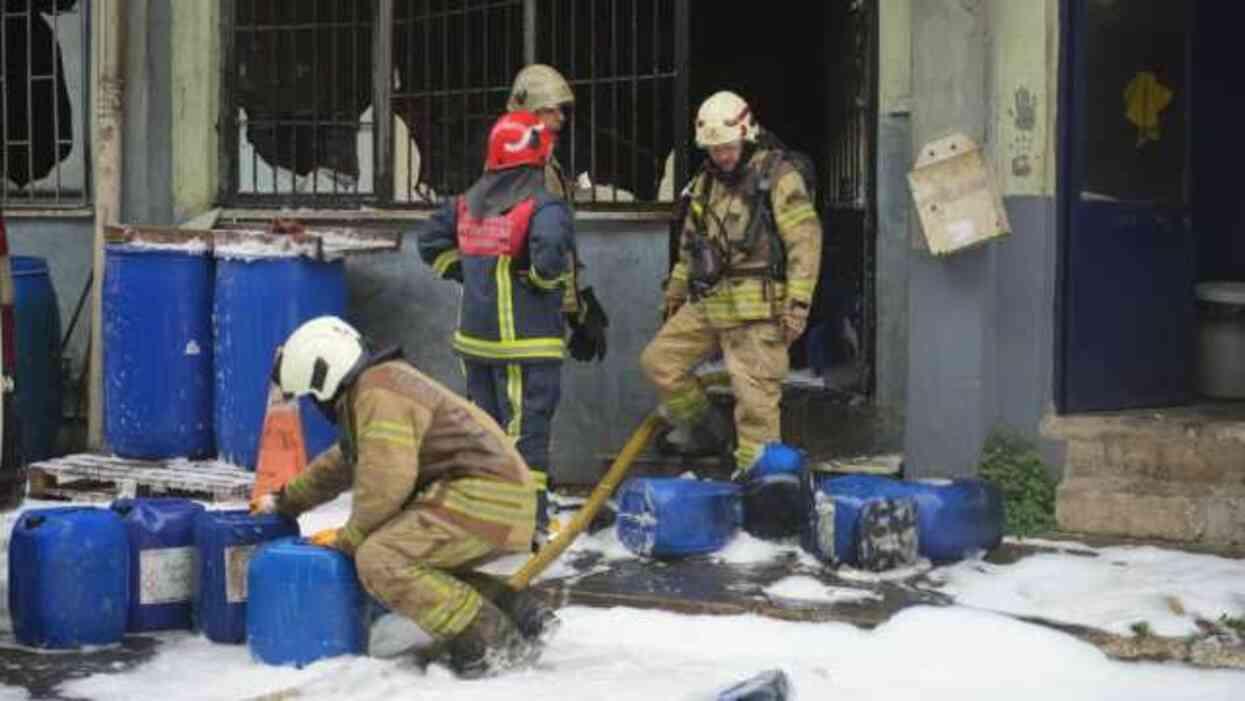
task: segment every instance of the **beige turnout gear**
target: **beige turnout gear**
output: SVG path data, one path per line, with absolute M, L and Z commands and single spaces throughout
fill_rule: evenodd
M 729 186 L 704 171 L 693 181 L 691 206 L 682 234 L 679 258 L 665 289 L 665 309 L 677 308 L 641 356 L 644 370 L 659 392 L 667 415 L 680 424 L 694 424 L 709 406 L 703 387 L 692 371 L 696 365 L 719 349 L 723 352 L 736 402 L 735 417 L 738 440 L 735 459 L 738 470 L 750 467 L 766 443 L 780 440 L 780 385 L 788 370 L 787 345 L 794 340 L 789 329 L 796 326 L 802 331 L 819 272 L 823 232 L 800 172 L 772 151 L 757 148 L 741 169 L 737 183 Z M 707 240 L 723 254 L 722 277 L 695 297 L 691 293 L 695 236 Z M 761 178 L 769 178 L 773 231 L 761 231 L 751 251 L 743 248 L 758 203 L 757 186 Z M 779 236 L 781 247 L 767 246 L 767 237 Z M 785 271 L 778 280 L 774 270 Z
M 355 556 L 359 576 L 366 589 L 388 607 L 414 620 L 431 635 L 449 639 L 471 625 L 481 608 L 481 595 L 456 575 L 503 554 L 528 551 L 532 540 L 536 504 L 535 485 L 529 470 L 502 429 L 485 412 L 399 359 L 368 367 L 337 401 L 341 439 L 285 487 L 277 508 L 291 517 L 353 489 L 352 515 L 338 534 L 336 547 Z

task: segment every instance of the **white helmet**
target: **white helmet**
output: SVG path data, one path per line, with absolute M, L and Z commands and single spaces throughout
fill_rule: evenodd
M 574 94 L 566 80 L 556 69 L 544 64 L 531 64 L 520 70 L 515 78 L 507 105 L 507 111 L 535 111 L 543 109 L 551 109 L 561 105 L 574 103 Z
M 273 379 L 285 394 L 294 396 L 311 395 L 319 402 L 328 402 L 335 397 L 345 376 L 353 370 L 364 354 L 363 340 L 360 334 L 346 322 L 336 316 L 321 316 L 303 323 L 290 335 L 278 352 L 273 371 Z
M 739 141 L 756 141 L 758 128 L 749 106 L 739 95 L 729 91 L 720 91 L 707 98 L 701 105 L 697 114 L 695 135 L 697 145 L 703 149 Z

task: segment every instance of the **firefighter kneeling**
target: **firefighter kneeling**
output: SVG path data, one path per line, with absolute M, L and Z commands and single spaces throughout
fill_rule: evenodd
M 339 442 L 317 458 L 279 492 L 251 504 L 254 512 L 277 512 L 292 518 L 352 488 L 352 511 L 346 526 L 315 533 L 311 542 L 353 555 L 363 587 L 392 611 L 412 619 L 439 643 L 421 655 L 421 661 L 444 660 L 460 677 L 479 677 L 535 662 L 543 642 L 556 626 L 556 616 L 532 594 L 510 590 L 503 581 L 472 570 L 495 557 L 529 550 L 534 524 L 537 488 L 527 466 L 501 428 L 480 409 L 430 378 L 403 359 L 398 349 L 373 354 L 355 329 L 337 317 L 318 317 L 297 328 L 281 348 L 273 368 L 273 380 L 287 396 L 310 395 L 322 412 L 339 427 Z

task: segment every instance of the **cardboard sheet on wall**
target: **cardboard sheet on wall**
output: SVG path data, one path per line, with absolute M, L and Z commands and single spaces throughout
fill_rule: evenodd
M 922 148 L 908 180 L 928 249 L 935 255 L 945 255 L 976 246 L 1009 233 L 1010 227 L 997 184 L 978 145 L 966 135 L 956 133 L 928 143 Z

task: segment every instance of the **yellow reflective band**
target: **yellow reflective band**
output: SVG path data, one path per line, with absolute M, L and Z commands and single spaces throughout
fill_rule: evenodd
M 814 290 L 815 282 L 811 280 L 789 280 L 787 284 L 787 293 L 790 298 L 795 300 L 807 302 L 811 300 Z
M 563 338 L 548 337 L 503 341 L 492 341 L 474 338 L 456 331 L 453 338 L 453 346 L 458 352 L 475 357 L 500 360 L 544 359 L 562 359 L 565 355 L 565 342 Z
M 305 475 L 298 475 L 287 483 L 284 487 L 285 495 L 296 503 L 301 503 L 305 498 L 305 491 L 309 489 L 308 480 Z
M 421 565 L 410 575 L 411 587 L 423 590 L 432 595 L 431 599 L 437 602 L 434 606 L 419 607 L 416 622 L 429 634 L 439 637 L 451 637 L 461 632 L 475 619 L 482 604 L 482 598 L 477 591 L 441 572 Z
M 531 469 L 530 473 L 536 485 L 539 490 L 548 490 L 548 476 L 546 472 L 536 469 Z
M 689 279 L 687 265 L 681 262 L 675 265 L 670 274 L 670 279 L 681 282 L 685 282 Z
M 541 276 L 535 268 L 532 268 L 529 273 L 528 278 L 533 285 L 543 290 L 552 291 L 567 283 L 570 277 L 570 273 L 564 273 L 551 279 L 546 279 Z
M 498 325 L 500 338 L 503 342 L 515 340 L 515 335 L 513 297 L 512 285 L 510 272 L 511 258 L 507 256 L 499 256 L 495 273 L 498 296 Z
M 458 249 L 450 249 L 443 252 L 437 256 L 432 265 L 435 272 L 439 275 L 444 276 L 449 267 L 460 260 Z
M 338 531 L 338 539 L 344 541 L 348 546 L 350 550 L 356 550 L 364 539 L 364 535 L 356 528 L 349 524 Z
M 796 206 L 784 211 L 776 217 L 778 227 L 784 229 L 798 225 L 807 220 L 816 220 L 816 212 L 813 206 L 808 204 Z
M 500 498 L 520 501 L 524 501 L 533 494 L 533 490 L 525 485 L 508 483 L 493 479 L 471 478 L 462 478 L 453 481 L 450 486 L 450 490 L 456 490 L 464 493 L 492 498 Z
M 748 469 L 752 467 L 760 456 L 763 449 L 763 444 L 742 439 L 739 439 L 737 448 L 734 455 L 736 462 L 736 466 L 740 469 Z
M 375 421 L 364 425 L 359 432 L 360 441 L 369 439 L 387 442 L 403 447 L 414 447 L 417 441 L 414 429 L 409 425 L 398 422 L 384 421 Z
M 507 395 L 510 405 L 511 416 L 506 428 L 507 434 L 517 439 L 521 436 L 522 418 L 523 383 L 521 366 L 516 364 L 508 364 L 506 368 L 507 376 Z

